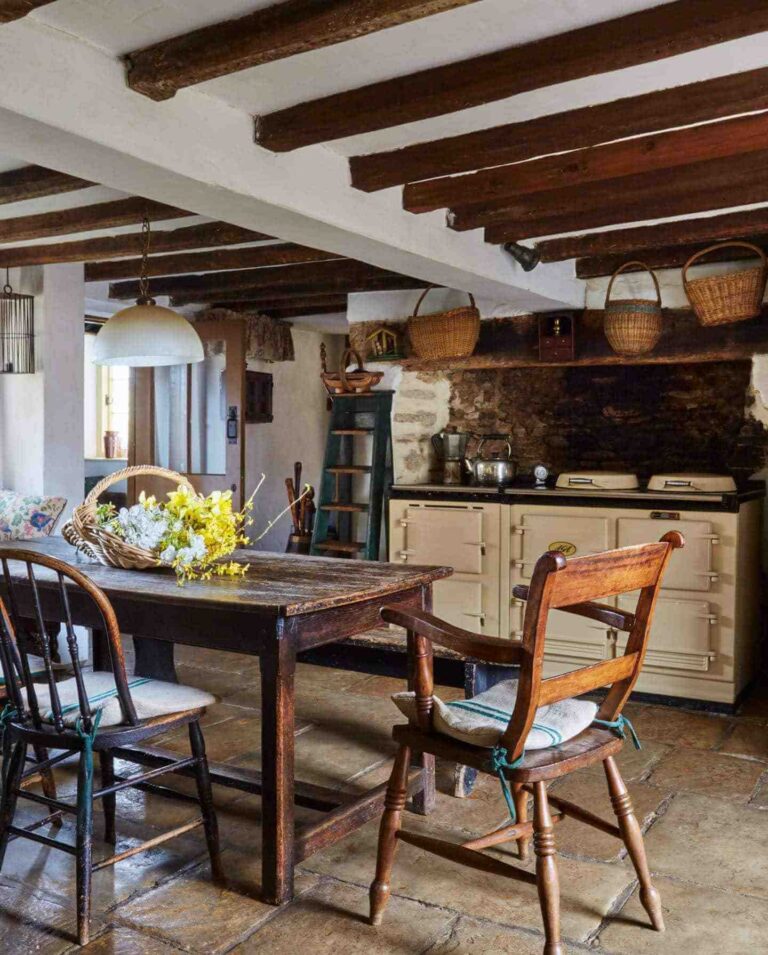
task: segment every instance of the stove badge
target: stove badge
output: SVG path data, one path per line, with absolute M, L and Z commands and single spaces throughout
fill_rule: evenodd
M 547 549 L 550 551 L 555 551 L 561 553 L 566 557 L 570 557 L 577 553 L 578 547 L 571 542 L 565 541 L 554 541 L 549 544 Z

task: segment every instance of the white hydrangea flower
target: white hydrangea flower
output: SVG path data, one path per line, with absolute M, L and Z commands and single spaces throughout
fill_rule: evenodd
M 128 508 L 124 508 L 119 511 L 116 519 L 122 530 L 124 538 L 127 542 L 143 549 L 152 550 L 157 548 L 168 531 L 168 519 L 159 508 L 146 508 L 141 503 Z

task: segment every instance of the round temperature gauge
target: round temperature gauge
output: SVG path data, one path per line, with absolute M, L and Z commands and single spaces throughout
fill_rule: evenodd
M 546 485 L 547 478 L 549 477 L 549 470 L 543 465 L 537 465 L 534 469 L 534 475 L 537 487 L 542 487 Z

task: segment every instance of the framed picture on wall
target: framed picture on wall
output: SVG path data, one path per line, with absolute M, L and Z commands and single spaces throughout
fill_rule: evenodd
M 246 371 L 245 418 L 246 423 L 269 423 L 273 421 L 273 374 L 253 371 Z

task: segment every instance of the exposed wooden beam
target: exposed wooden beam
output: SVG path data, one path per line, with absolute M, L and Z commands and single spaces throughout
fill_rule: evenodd
M 341 310 L 347 310 L 347 296 L 337 292 L 331 292 L 297 295 L 291 292 L 279 293 L 273 297 L 258 296 L 258 291 L 253 298 L 249 297 L 223 301 L 214 301 L 211 307 L 228 309 L 235 311 L 247 311 L 260 310 L 270 312 L 275 309 L 328 307 Z
M 141 254 L 144 239 L 141 233 L 129 233 L 90 239 L 50 244 L 0 248 L 0 268 L 71 262 L 93 262 L 105 259 Z M 220 222 L 213 222 L 176 229 L 152 231 L 151 248 L 153 252 L 180 251 L 266 240 L 273 237 Z
M 10 170 L 0 173 L 0 204 L 4 204 L 49 196 L 83 189 L 94 185 L 95 183 L 36 165 L 29 165 L 16 169 Z
M 275 244 L 273 245 L 169 255 L 152 255 L 148 260 L 146 273 L 150 276 L 165 276 L 207 272 L 215 270 L 257 268 L 309 262 L 327 261 L 342 258 L 336 254 L 292 244 Z M 141 258 L 89 263 L 85 269 L 85 281 L 99 281 L 138 277 L 141 273 Z
M 755 111 L 768 109 L 768 67 L 626 98 L 610 102 L 413 145 L 395 150 L 351 157 L 350 167 L 353 186 L 365 191 L 373 191 L 401 184 L 527 160 L 553 153 L 584 148 L 624 138 Z
M 709 242 L 695 243 L 697 244 L 663 247 L 656 249 L 644 249 L 637 253 L 642 262 L 654 269 L 671 268 L 681 268 L 694 253 L 702 251 L 713 244 Z M 621 265 L 627 262 L 627 254 L 616 254 L 581 258 L 576 261 L 576 276 L 583 279 L 611 275 Z M 720 251 L 712 252 L 697 261 L 701 264 L 715 262 L 732 261 L 753 258 L 755 253 L 737 246 L 731 246 Z M 745 240 L 763 249 L 768 251 L 768 233 L 754 236 L 746 236 Z M 641 271 L 640 267 L 632 266 L 625 271 Z
M 189 292 L 181 291 L 171 295 L 171 305 L 176 306 L 218 302 L 225 298 L 229 300 L 235 299 L 241 302 L 253 301 L 263 304 L 263 298 L 276 299 L 294 299 L 298 296 L 303 299 L 317 292 L 334 293 L 338 295 L 346 295 L 357 292 L 408 290 L 423 288 L 429 283 L 404 276 L 385 276 L 381 277 L 318 279 L 308 284 L 292 284 L 285 289 L 278 286 L 261 286 L 251 289 L 247 288 L 227 289 L 202 289 Z
M 0 23 L 7 23 L 24 17 L 34 10 L 43 6 L 50 4 L 54 0 L 0 0 Z
M 310 101 L 256 118 L 256 142 L 272 150 L 283 151 L 416 121 L 481 105 L 547 86 L 657 60 L 768 29 L 768 5 L 759 0 L 675 0 L 639 12 L 506 49 Z
M 422 213 L 445 207 L 457 208 L 468 204 L 502 201 L 512 197 L 648 172 L 670 169 L 712 159 L 768 149 L 768 112 L 682 129 L 669 131 L 575 151 L 565 154 L 487 169 L 464 175 L 444 177 L 405 185 L 402 204 L 409 212 Z
M 238 18 L 214 24 L 155 44 L 127 55 L 127 81 L 132 88 L 155 100 L 169 99 L 180 89 L 227 74 L 338 43 L 465 5 L 477 0 L 323 0 L 285 0 Z
M 172 295 L 192 295 L 202 292 L 216 294 L 218 298 L 239 296 L 228 294 L 246 289 L 253 291 L 260 288 L 283 289 L 297 287 L 314 287 L 319 291 L 344 289 L 347 283 L 355 283 L 381 279 L 402 279 L 399 274 L 353 260 L 346 259 L 326 262 L 292 265 L 262 269 L 247 269 L 198 275 L 161 278 L 150 280 L 149 291 L 152 296 Z M 122 299 L 136 298 L 139 292 L 139 284 L 136 280 L 110 284 L 109 298 Z
M 460 231 L 486 226 L 486 240 L 492 242 L 572 232 L 615 224 L 638 222 L 725 208 L 749 203 L 768 202 L 768 150 L 693 164 L 665 174 L 646 173 L 525 196 L 515 203 L 489 203 L 463 208 L 449 214 L 449 224 Z
M 263 311 L 271 317 L 278 319 L 287 319 L 304 316 L 335 314 L 342 312 L 346 312 L 346 303 L 334 306 L 333 305 L 301 307 L 271 308 Z
M 131 197 L 81 207 L 0 220 L 0 242 L 21 241 L 59 235 L 135 224 L 140 223 L 145 215 L 152 221 L 173 219 L 195 215 L 187 211 L 139 197 Z

